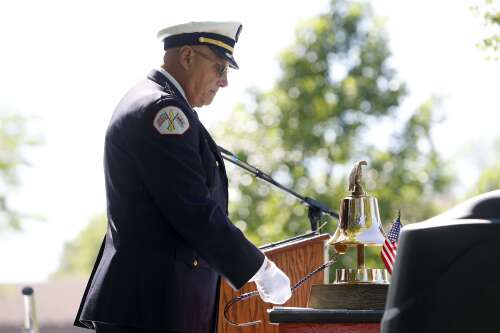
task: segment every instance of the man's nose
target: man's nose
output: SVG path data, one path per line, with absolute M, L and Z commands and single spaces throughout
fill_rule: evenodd
M 228 86 L 228 81 L 227 72 L 226 72 L 219 78 L 218 82 L 217 82 L 219 87 L 223 88 L 227 86 Z

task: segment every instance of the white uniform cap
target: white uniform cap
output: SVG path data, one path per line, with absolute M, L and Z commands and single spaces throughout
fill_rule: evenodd
M 230 66 L 237 69 L 238 66 L 233 56 L 234 46 L 237 41 L 242 28 L 242 24 L 238 22 L 192 22 L 168 27 L 159 31 L 157 35 L 159 39 L 163 41 L 165 50 L 172 47 L 177 47 L 185 45 L 207 45 L 220 57 L 228 61 Z

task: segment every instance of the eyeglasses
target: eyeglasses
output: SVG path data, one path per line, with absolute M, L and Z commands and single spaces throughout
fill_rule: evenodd
M 214 60 L 207 55 L 194 49 L 193 48 L 194 53 L 195 53 L 199 55 L 205 59 L 210 61 L 214 63 L 216 66 L 216 71 L 219 78 L 222 78 L 228 71 L 228 67 L 227 65 L 225 66 Z

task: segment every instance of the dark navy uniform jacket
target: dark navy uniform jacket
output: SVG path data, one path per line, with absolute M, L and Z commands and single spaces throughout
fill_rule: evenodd
M 197 333 L 214 332 L 216 315 L 219 274 L 223 276 L 238 290 L 257 272 L 265 257 L 230 221 L 227 215 L 227 180 L 223 160 L 214 142 L 199 120 L 196 114 L 173 84 L 160 72 L 156 70 L 127 93 L 116 108 L 106 134 L 105 149 L 105 172 L 107 199 L 108 229 L 86 289 L 75 322 L 77 326 L 93 328 L 92 322 L 103 322 L 117 325 Z M 181 135 L 161 134 L 152 124 L 161 110 L 173 106 L 180 108 L 188 120 L 189 128 Z

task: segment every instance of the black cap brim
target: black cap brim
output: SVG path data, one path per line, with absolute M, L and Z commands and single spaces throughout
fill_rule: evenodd
M 207 45 L 216 55 L 225 60 L 228 61 L 230 67 L 234 69 L 239 69 L 239 67 L 235 60 L 233 56 L 222 48 L 220 47 L 209 45 Z

